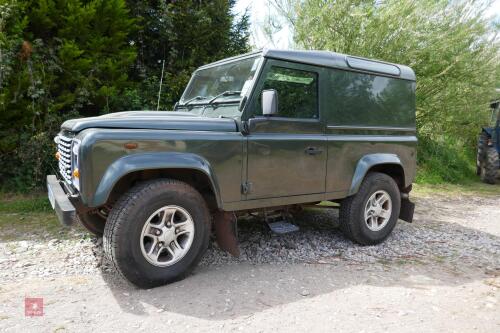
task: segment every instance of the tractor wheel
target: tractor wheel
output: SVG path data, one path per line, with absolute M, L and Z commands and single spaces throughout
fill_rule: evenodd
M 481 180 L 486 183 L 491 184 L 495 184 L 499 169 L 499 155 L 494 147 L 488 147 L 485 152 L 485 158 L 481 164 Z
M 476 173 L 478 176 L 481 175 L 481 164 L 485 159 L 485 153 L 488 147 L 487 146 L 488 134 L 483 131 L 479 136 L 477 146 L 477 150 L 476 169 Z

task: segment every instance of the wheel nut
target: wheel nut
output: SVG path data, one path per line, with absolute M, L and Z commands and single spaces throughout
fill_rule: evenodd
M 156 235 L 160 235 L 161 232 L 158 230 L 156 231 Z

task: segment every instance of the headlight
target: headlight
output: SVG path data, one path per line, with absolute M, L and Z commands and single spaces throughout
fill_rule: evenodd
M 73 185 L 79 190 L 80 190 L 80 186 L 79 179 L 80 175 L 79 164 L 79 150 L 81 142 L 81 141 L 75 139 L 73 140 L 72 151 L 72 169 L 71 173 L 72 181 Z

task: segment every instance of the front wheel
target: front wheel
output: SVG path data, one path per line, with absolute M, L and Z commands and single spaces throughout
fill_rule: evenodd
M 208 246 L 211 220 L 208 208 L 202 196 L 193 188 L 185 183 L 175 180 L 163 179 L 141 183 L 134 187 L 122 196 L 113 207 L 105 227 L 103 242 L 105 254 L 124 277 L 134 284 L 142 288 L 149 288 L 172 282 L 183 278 L 196 266 Z
M 347 238 L 362 245 L 372 245 L 377 244 L 385 240 L 393 230 L 399 216 L 401 203 L 400 192 L 396 183 L 393 178 L 385 174 L 373 172 L 368 174 L 363 181 L 357 193 L 353 196 L 344 199 L 341 203 L 339 218 L 341 229 Z

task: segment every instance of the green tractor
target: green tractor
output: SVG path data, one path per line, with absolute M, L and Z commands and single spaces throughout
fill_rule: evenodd
M 495 184 L 498 180 L 500 165 L 500 157 L 499 159 L 500 151 L 500 98 L 491 102 L 492 115 L 489 127 L 483 127 L 478 141 L 477 150 L 477 174 L 480 175 L 482 181 L 489 184 Z

